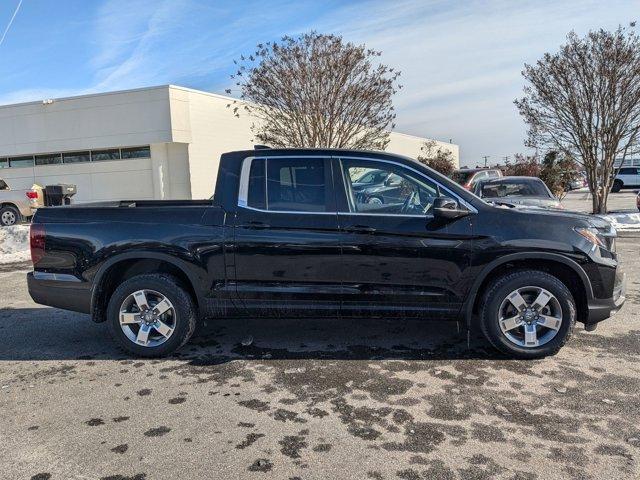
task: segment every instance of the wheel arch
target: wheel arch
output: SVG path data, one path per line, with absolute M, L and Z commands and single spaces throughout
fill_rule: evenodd
M 91 294 L 91 314 L 94 321 L 99 323 L 106 320 L 106 312 L 109 296 L 121 282 L 134 276 L 146 273 L 167 273 L 175 276 L 192 296 L 197 308 L 201 305 L 201 297 L 199 292 L 196 288 L 198 281 L 190 270 L 188 263 L 169 255 L 155 252 L 137 251 L 124 253 L 114 257 L 105 262 L 100 268 L 93 279 L 93 286 Z
M 594 298 L 591 283 L 585 271 L 577 262 L 558 254 L 543 252 L 528 252 L 507 255 L 497 259 L 485 266 L 472 285 L 463 310 L 469 328 L 471 326 L 472 320 L 478 311 L 479 302 L 486 287 L 493 279 L 507 272 L 517 269 L 527 269 L 543 271 L 555 276 L 564 283 L 571 292 L 576 303 L 578 318 L 588 318 L 588 301 Z

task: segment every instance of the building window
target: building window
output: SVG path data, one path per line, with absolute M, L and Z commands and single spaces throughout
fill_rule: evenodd
M 35 165 L 41 165 L 62 164 L 62 158 L 60 153 L 55 154 L 35 155 Z
M 150 158 L 150 146 L 145 146 L 143 147 L 122 148 L 121 151 L 122 155 L 122 159 L 143 158 Z
M 32 156 L 21 156 L 19 157 L 10 157 L 9 159 L 9 163 L 10 167 L 32 167 L 34 164 L 34 157 Z
M 0 158 L 0 168 L 8 168 L 9 166 L 8 159 L 6 158 Z
M 87 150 L 86 152 L 77 152 L 63 153 L 63 159 L 65 164 L 71 163 L 90 162 L 90 154 Z
M 111 149 L 107 150 L 91 150 L 91 157 L 92 161 L 99 161 L 120 160 L 120 149 Z

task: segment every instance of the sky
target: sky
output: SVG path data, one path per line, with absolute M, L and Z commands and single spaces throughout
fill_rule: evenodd
M 512 101 L 522 95 L 523 81 L 521 72 L 525 63 L 533 63 L 546 52 L 556 52 L 571 29 L 582 35 L 596 28 L 612 29 L 640 18 L 640 0 L 576 1 L 441 1 L 435 0 L 281 1 L 131 0 L 0 0 L 0 104 L 13 103 L 165 84 L 174 84 L 223 94 L 232 85 L 233 59 L 244 53 L 251 53 L 256 44 L 309 31 L 339 34 L 348 40 L 383 52 L 380 61 L 401 71 L 402 90 L 393 98 L 397 114 L 396 131 L 459 144 L 462 165 L 479 164 L 485 155 L 494 163 L 525 150 L 526 129 Z

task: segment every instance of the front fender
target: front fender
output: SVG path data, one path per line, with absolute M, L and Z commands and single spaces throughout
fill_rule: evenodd
M 500 257 L 487 264 L 473 282 L 462 309 L 468 327 L 471 326 L 474 305 L 477 297 L 481 292 L 479 291 L 482 284 L 495 269 L 510 262 L 526 260 L 546 260 L 561 263 L 571 268 L 580 278 L 584 286 L 588 301 L 594 299 L 592 284 L 583 268 L 577 262 L 562 255 L 548 252 L 519 252 Z

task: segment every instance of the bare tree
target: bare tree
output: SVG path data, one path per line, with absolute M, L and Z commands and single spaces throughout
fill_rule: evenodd
M 384 150 L 389 141 L 389 128 L 394 128 L 395 114 L 391 98 L 401 86 L 396 83 L 400 73 L 385 65 L 375 63 L 381 52 L 347 42 L 339 36 L 310 32 L 294 38 L 286 36 L 279 42 L 260 44 L 252 55 L 240 57 L 236 74 L 232 76 L 240 92 L 240 100 L 233 109 L 237 116 L 242 107 L 256 120 L 252 127 L 255 136 L 260 142 L 276 147 L 314 147 L 372 149 Z
M 419 162 L 447 176 L 451 175 L 455 169 L 455 166 L 452 152 L 439 146 L 435 140 L 429 140 L 424 142 L 420 149 L 420 153 L 417 159 Z
M 601 30 L 589 32 L 583 39 L 572 32 L 567 37 L 567 43 L 555 54 L 546 53 L 535 65 L 525 65 L 523 75 L 527 83 L 524 89 L 524 97 L 515 101 L 516 106 L 529 127 L 527 145 L 534 147 L 547 147 L 573 158 L 584 167 L 593 199 L 593 213 L 605 213 L 608 197 L 612 184 L 616 159 L 623 161 L 638 143 L 640 128 L 640 38 L 632 31 L 619 27 L 615 32 Z
M 522 176 L 539 177 L 541 169 L 537 156 L 530 156 L 518 153 L 514 154 L 514 163 L 507 163 L 503 169 L 503 173 L 507 176 Z
M 563 155 L 556 151 L 549 151 L 544 157 L 542 161 L 542 165 L 539 176 L 544 182 L 553 194 L 560 199 L 563 199 L 570 187 L 570 183 L 578 177 L 578 166 L 574 160 L 570 157 Z

